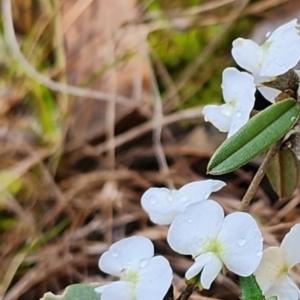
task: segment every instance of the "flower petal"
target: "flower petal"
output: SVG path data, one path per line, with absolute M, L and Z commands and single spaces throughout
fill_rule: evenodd
M 288 268 L 290 268 L 299 263 L 300 263 L 300 250 L 299 252 L 300 246 L 300 224 L 295 224 L 291 229 L 285 236 L 283 240 L 282 239 L 281 248 L 285 253 L 286 261 Z
M 299 60 L 300 54 L 300 38 L 298 30 L 296 29 L 297 23 L 297 19 L 295 19 L 281 26 L 273 32 L 267 40 L 265 44 L 261 46 L 264 52 L 260 74 L 262 76 L 275 76 L 280 75 L 292 68 L 295 67 Z M 264 45 L 265 45 L 266 50 L 264 50 Z
M 237 103 L 239 101 L 245 104 L 249 101 L 244 99 L 245 95 L 248 94 L 254 95 L 256 89 L 253 76 L 246 72 L 241 72 L 235 68 L 229 67 L 231 68 L 227 68 L 223 71 L 222 78 L 222 89 L 224 101 L 227 103 L 231 103 L 233 101 Z M 253 102 L 252 105 L 253 107 Z
M 282 249 L 278 247 L 269 247 L 263 251 L 263 256 L 261 261 L 258 267 L 255 271 L 254 274 L 259 285 L 263 293 L 266 294 L 269 289 L 286 273 L 284 272 L 285 266 L 285 258 L 284 253 Z
M 231 106 L 227 104 L 222 104 L 224 105 L 206 105 L 203 109 L 203 113 L 205 121 L 208 121 L 212 123 L 219 131 L 224 132 L 228 132 L 230 128 L 231 121 L 233 112 L 233 108 Z
M 246 70 L 252 73 L 257 74 L 259 73 L 260 69 L 257 58 L 259 47 L 256 43 L 249 39 L 237 38 L 237 39 L 233 41 L 232 45 L 233 47 L 231 52 L 233 57 L 237 64 Z
M 239 130 L 249 119 L 250 113 L 254 105 L 255 100 L 255 96 L 254 96 L 256 89 L 253 76 L 245 72 L 241 72 L 234 68 L 226 68 L 223 72 L 222 88 L 224 100 L 229 103 L 234 107 L 233 109 L 230 127 L 229 131 L 228 136 L 229 137 Z
M 112 245 L 100 258 L 99 263 L 99 267 L 102 271 L 112 275 L 120 277 L 121 271 L 129 267 L 134 269 L 138 269 L 141 260 L 145 259 L 149 259 L 153 257 L 154 253 L 154 247 L 151 241 L 145 237 L 139 236 L 133 236 L 119 241 Z
M 183 254 L 190 254 L 194 257 L 200 254 L 207 238 L 211 238 L 216 237 L 222 224 L 224 216 L 224 212 L 222 208 L 218 203 L 211 200 L 199 202 L 189 204 L 184 213 L 179 213 L 171 225 L 169 230 L 167 239 L 170 246 L 176 252 Z
M 136 300 L 161 300 L 165 296 L 167 292 L 170 287 L 172 280 L 172 270 L 168 261 L 168 260 L 161 256 L 157 256 L 152 258 L 146 266 L 142 261 L 138 272 L 139 276 L 139 282 L 136 288 Z
M 265 294 L 266 298 L 268 298 L 272 296 L 276 296 L 278 300 L 294 300 L 299 299 L 300 295 L 300 292 L 298 288 L 295 284 L 290 278 L 290 277 L 285 275 L 276 282 Z
M 296 28 L 298 24 L 297 23 L 297 19 L 294 19 L 282 25 L 272 32 L 268 37 L 266 42 L 275 41 L 281 40 L 282 39 L 286 39 L 288 35 L 289 37 L 290 35 L 294 36 L 294 34 L 297 34 L 297 30 Z
M 135 297 L 133 284 L 129 283 L 125 281 L 117 281 L 109 284 L 102 290 L 101 295 L 101 300 L 114 300 L 118 299 L 127 300 L 136 300 L 136 297 Z M 97 292 L 97 289 L 94 290 Z
M 261 87 L 258 87 L 259 92 L 263 95 L 263 97 L 272 103 L 275 103 L 275 98 L 282 92 L 278 90 L 273 88 L 263 86 L 259 86 Z
M 192 265 L 187 271 L 185 275 L 185 278 L 188 280 L 194 277 L 202 271 L 203 267 L 207 264 L 211 262 L 213 253 L 210 252 L 208 253 L 204 253 L 195 258 L 195 262 Z
M 175 217 L 177 213 L 177 205 L 173 200 L 173 196 L 178 192 L 175 190 L 170 190 L 166 188 L 160 188 L 152 187 L 147 190 L 142 196 L 141 200 L 141 204 L 143 208 L 149 215 L 151 221 L 156 224 L 163 225 L 167 225 L 171 223 Z
M 260 263 L 262 256 L 263 243 L 262 242 L 262 236 L 257 224 L 251 215 L 243 212 L 234 212 L 225 217 L 222 227 L 218 236 L 218 241 L 224 246 L 224 250 L 221 254 L 221 259 L 228 269 L 240 276 L 248 276 L 253 273 Z
M 211 261 L 207 264 L 205 265 L 201 274 L 201 284 L 205 289 L 209 289 L 211 285 L 211 284 L 215 279 L 221 270 L 223 265 L 220 259 L 216 256 L 212 254 Z
M 174 197 L 174 201 L 184 204 L 184 212 L 186 206 L 191 203 L 207 199 L 210 195 L 211 193 L 219 190 L 226 185 L 226 183 L 222 181 L 218 180 L 206 180 L 202 181 L 197 181 L 189 183 L 180 188 Z
M 188 280 L 192 278 L 201 272 L 200 277 L 200 282 L 203 288 L 208 289 L 210 288 L 211 284 L 213 281 L 217 276 L 221 270 L 222 268 L 222 263 L 218 257 L 216 257 L 214 253 L 210 252 L 206 253 L 204 253 L 199 256 L 195 259 L 195 263 L 189 268 L 185 275 L 185 276 Z

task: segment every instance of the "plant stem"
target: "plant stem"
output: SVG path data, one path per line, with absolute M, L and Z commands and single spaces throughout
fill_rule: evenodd
M 176 300 L 187 300 L 193 292 L 195 290 L 195 286 L 192 284 L 188 285 L 187 285 L 185 289 L 181 294 Z
M 271 160 L 278 150 L 280 145 L 281 145 L 281 140 L 279 140 L 269 149 L 262 163 L 254 177 L 246 193 L 243 198 L 239 208 L 239 211 L 246 211 L 252 199 L 259 187 L 259 185 L 262 179 L 266 173 L 266 170 Z

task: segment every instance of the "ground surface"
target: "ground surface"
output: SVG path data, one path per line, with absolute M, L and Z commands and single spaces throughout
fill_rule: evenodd
M 294 1 L 261 0 L 257 1 L 171 1 L 148 1 L 122 0 L 48 1 L 14 0 L 12 13 L 18 44 L 14 44 L 14 34 L 4 39 L 10 28 L 10 12 L 3 7 L 2 25 L 0 40 L 0 154 L 0 186 L 0 300 L 37 300 L 47 291 L 58 293 L 69 284 L 79 282 L 100 282 L 113 279 L 100 272 L 97 266 L 99 257 L 114 241 L 135 234 L 142 234 L 154 242 L 157 253 L 165 255 L 174 269 L 174 285 L 176 296 L 184 286 L 183 275 L 192 262 L 189 258 L 177 255 L 169 249 L 165 240 L 168 228 L 152 225 L 140 205 L 140 196 L 150 186 L 174 186 L 178 188 L 188 182 L 206 178 L 206 166 L 210 156 L 225 137 L 203 121 L 200 110 L 205 103 L 221 102 L 222 97 L 220 88 L 221 74 L 225 66 L 235 66 L 230 55 L 231 41 L 238 36 L 253 36 L 259 41 L 271 27 L 294 18 L 298 8 Z M 260 223 L 266 245 L 278 245 L 284 235 L 294 223 L 299 222 L 299 190 L 291 198 L 279 200 L 265 180 L 250 207 L 250 211 Z M 259 159 L 240 170 L 219 178 L 227 182 L 227 186 L 211 197 L 222 205 L 227 213 L 236 210 L 259 163 Z M 236 277 L 219 275 L 210 291 L 193 295 L 190 299 L 239 299 Z M 296 283 L 300 284 L 300 268 L 291 273 Z M 18 52 L 20 48 L 30 65 L 26 64 Z

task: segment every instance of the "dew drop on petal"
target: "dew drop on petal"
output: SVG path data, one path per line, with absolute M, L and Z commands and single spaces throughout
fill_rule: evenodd
M 261 257 L 263 253 L 262 251 L 259 251 L 256 253 L 257 257 Z
M 188 223 L 192 223 L 192 219 L 188 219 Z
M 139 267 L 142 268 L 146 267 L 148 265 L 149 261 L 148 259 L 142 259 L 139 264 Z
M 238 118 L 241 118 L 242 116 L 242 112 L 241 111 L 237 111 L 235 115 L 237 119 Z
M 149 198 L 149 202 L 151 205 L 155 205 L 157 202 L 157 201 L 156 197 L 152 196 Z
M 246 239 L 244 238 L 240 238 L 237 243 L 239 244 L 237 245 L 241 247 L 244 246 L 246 243 Z
M 113 257 L 117 257 L 119 255 L 118 252 L 119 251 L 113 250 L 112 249 L 112 253 L 111 253 Z
M 130 267 L 132 265 L 132 261 L 128 261 L 127 263 L 127 267 Z

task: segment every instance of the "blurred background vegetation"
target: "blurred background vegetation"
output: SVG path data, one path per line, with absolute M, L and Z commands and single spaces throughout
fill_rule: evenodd
M 107 279 L 97 268 L 98 257 L 114 241 L 134 233 L 144 234 L 155 241 L 156 250 L 170 258 L 175 273 L 176 290 L 182 289 L 184 269 L 189 263 L 188 258 L 179 258 L 167 249 L 164 242 L 166 229 L 151 225 L 139 205 L 140 196 L 148 186 L 179 186 L 189 181 L 204 178 L 207 160 L 215 148 L 213 130 L 208 133 L 201 117 L 201 107 L 208 103 L 222 103 L 221 80 L 223 68 L 234 65 L 230 52 L 232 40 L 238 37 L 248 37 L 254 34 L 254 24 L 277 24 L 293 17 L 300 5 L 291 0 L 172 0 L 46 0 L 2 0 L 0 38 L 0 267 L 0 299 L 7 300 L 26 299 L 38 299 L 47 291 L 59 292 L 70 283 L 85 281 L 102 281 Z M 227 299 L 238 299 L 237 285 L 233 281 L 219 282 L 206 296 Z M 244 190 L 238 181 L 226 190 L 238 199 Z M 195 136 L 189 133 L 200 126 L 205 131 Z M 233 204 L 228 206 L 228 211 L 235 209 Z M 255 32 L 265 32 L 259 26 Z M 215 138 L 223 140 L 222 135 Z

